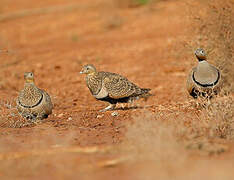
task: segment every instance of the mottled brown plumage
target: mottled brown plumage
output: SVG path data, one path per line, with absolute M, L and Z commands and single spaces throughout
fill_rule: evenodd
M 117 103 L 127 103 L 139 98 L 144 97 L 142 98 L 146 98 L 150 95 L 149 93 L 150 89 L 144 89 L 139 87 L 133 83 L 131 82 L 126 78 L 118 74 L 109 72 L 97 72 L 95 67 L 92 65 L 85 65 L 80 73 L 85 74 L 87 75 L 85 79 L 88 87 L 90 91 L 95 98 L 99 100 L 106 101 L 110 103 L 110 105 L 101 111 L 111 110 L 114 109 Z
M 17 106 L 17 108 L 19 112 L 24 118 L 34 120 L 39 119 L 43 119 L 48 117 L 48 115 L 52 113 L 53 104 L 52 103 L 50 97 L 47 92 L 36 87 L 34 83 L 34 77 L 32 72 L 28 72 L 24 74 L 25 81 L 24 88 L 24 89 L 20 91 L 19 95 L 16 100 Z
M 198 96 L 210 98 L 211 97 L 219 92 L 221 87 L 221 74 L 219 70 L 214 66 L 210 64 L 206 61 L 206 54 L 204 50 L 200 48 L 195 51 L 195 54 L 198 60 L 199 61 L 197 66 L 193 68 L 189 74 L 187 81 L 187 89 L 190 95 L 197 99 Z

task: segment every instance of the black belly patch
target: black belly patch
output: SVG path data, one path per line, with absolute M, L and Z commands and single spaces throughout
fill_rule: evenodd
M 204 92 L 202 92 L 194 88 L 193 88 L 190 94 L 190 95 L 196 99 L 197 97 L 198 99 L 198 96 L 202 97 L 200 96 L 205 97 L 209 97 L 208 93 Z
M 199 93 L 194 87 L 190 93 L 191 96 L 195 98 L 197 98 L 199 94 Z
M 190 93 L 191 96 L 196 99 L 197 98 L 199 97 L 197 96 L 207 98 L 211 98 L 214 96 L 212 95 L 217 95 L 217 91 L 212 91 L 214 90 L 210 91 L 205 92 L 207 91 L 200 91 L 195 88 L 194 87 Z
M 128 102 L 130 97 L 126 97 L 117 99 L 114 99 L 108 96 L 107 97 L 99 99 L 98 100 L 109 102 L 110 104 L 123 103 L 127 103 Z

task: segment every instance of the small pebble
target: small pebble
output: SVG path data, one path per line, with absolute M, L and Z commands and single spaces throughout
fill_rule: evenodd
M 72 119 L 72 117 L 69 117 L 68 120 L 71 121 Z
M 115 111 L 110 114 L 113 116 L 118 116 L 119 114 L 119 113 Z
M 97 118 L 101 118 L 105 115 L 103 114 L 101 115 L 97 115 Z
M 60 117 L 59 118 L 63 116 L 63 113 L 60 114 L 56 117 Z

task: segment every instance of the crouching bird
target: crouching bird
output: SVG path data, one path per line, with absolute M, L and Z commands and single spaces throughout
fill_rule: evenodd
M 25 83 L 24 85 L 24 89 L 20 91 L 19 95 L 16 100 L 17 107 L 18 111 L 25 119 L 29 119 L 34 121 L 37 120 L 41 120 L 48 117 L 52 112 L 53 106 L 51 99 L 48 93 L 45 91 L 41 89 L 37 88 L 37 87 L 34 83 L 34 76 L 32 72 L 27 72 L 25 73 L 24 74 Z
M 195 56 L 197 57 L 198 61 L 198 65 L 191 70 L 187 79 L 187 89 L 190 95 L 195 98 L 199 97 L 203 97 L 210 98 L 214 95 L 218 94 L 221 88 L 221 74 L 218 68 L 208 63 L 206 60 L 207 59 L 205 51 L 200 48 L 195 51 Z
M 138 86 L 131 82 L 126 78 L 118 74 L 109 72 L 98 72 L 94 66 L 90 64 L 84 66 L 80 73 L 82 74 L 86 74 L 86 78 L 85 78 L 87 86 L 94 97 L 98 100 L 105 101 L 111 104 L 104 109 L 99 112 L 104 112 L 108 110 L 113 110 L 116 106 L 117 103 L 127 103 L 140 98 L 146 98 L 150 96 L 151 94 L 149 93 L 150 89 L 146 89 L 138 87 Z

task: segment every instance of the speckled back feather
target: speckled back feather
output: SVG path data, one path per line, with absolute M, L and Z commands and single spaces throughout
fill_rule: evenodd
M 33 106 L 37 104 L 41 99 L 43 95 L 41 90 L 37 88 L 34 84 L 30 83 L 25 83 L 24 89 L 22 91 L 21 90 L 18 98 L 21 105 L 22 104 L 24 106 Z
M 139 96 L 145 93 L 149 93 L 149 89 L 142 89 L 133 83 L 131 82 L 126 78 L 120 75 L 115 73 L 105 72 L 97 72 L 96 74 L 88 75 L 86 77 L 86 82 L 90 90 L 93 95 L 97 95 L 101 90 L 104 86 L 109 96 L 110 97 L 114 99 L 118 99 L 126 97 L 132 97 Z

